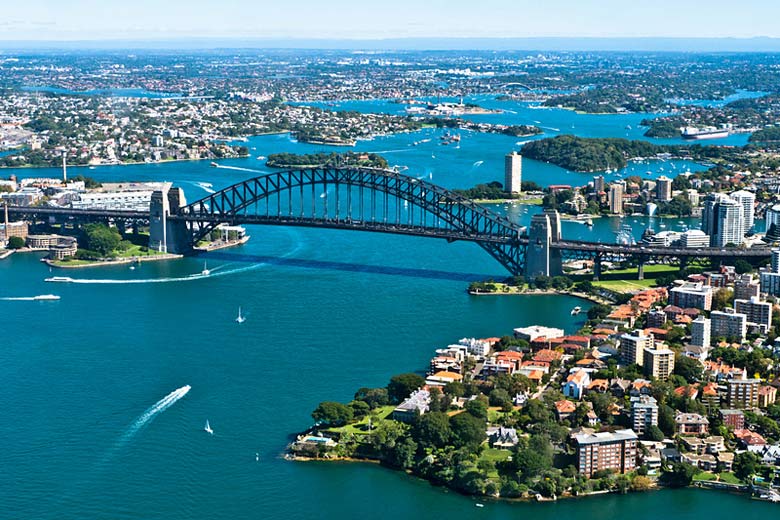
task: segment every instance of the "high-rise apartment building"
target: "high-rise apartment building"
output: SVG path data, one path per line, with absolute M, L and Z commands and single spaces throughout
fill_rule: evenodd
M 522 190 L 522 155 L 513 151 L 505 156 L 505 173 L 504 189 L 506 192 L 513 193 L 520 193 Z

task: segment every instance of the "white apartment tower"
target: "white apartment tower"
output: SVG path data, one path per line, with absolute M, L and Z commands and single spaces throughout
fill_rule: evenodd
M 513 151 L 505 156 L 505 173 L 504 188 L 507 193 L 520 193 L 522 190 L 522 155 Z

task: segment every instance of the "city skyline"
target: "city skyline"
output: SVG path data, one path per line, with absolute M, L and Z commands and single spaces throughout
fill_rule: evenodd
M 385 5 L 364 5 L 352 0 L 335 0 L 325 7 L 312 0 L 300 0 L 293 9 L 286 5 L 258 5 L 242 0 L 228 0 L 218 3 L 208 0 L 172 1 L 161 4 L 147 0 L 121 5 L 84 0 L 66 5 L 52 0 L 37 0 L 32 2 L 5 6 L 0 41 L 172 40 L 185 39 L 288 39 L 359 40 L 469 38 L 780 38 L 780 29 L 774 21 L 780 16 L 780 5 L 766 0 L 749 1 L 738 10 L 723 0 L 711 0 L 705 10 L 695 5 L 661 0 L 650 5 L 627 5 L 616 0 L 583 3 L 570 0 L 556 0 L 540 5 L 525 1 L 485 0 L 477 9 L 462 1 L 418 3 L 404 0 Z

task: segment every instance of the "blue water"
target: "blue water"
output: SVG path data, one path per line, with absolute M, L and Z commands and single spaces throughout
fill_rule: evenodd
M 96 268 L 65 273 L 84 283 L 56 284 L 43 282 L 51 274 L 35 254 L 16 254 L 0 263 L 0 313 L 6 325 L 0 344 L 0 407 L 4 418 L 0 501 L 3 518 L 67 519 L 100 518 L 123 519 L 377 518 L 438 516 L 461 520 L 480 513 L 495 518 L 576 516 L 587 519 L 624 515 L 638 519 L 655 518 L 660 510 L 674 520 L 738 514 L 766 515 L 772 506 L 737 497 L 692 490 L 603 497 L 552 504 L 487 504 L 483 510 L 473 508 L 474 501 L 395 472 L 368 465 L 288 462 L 279 458 L 292 434 L 311 425 L 310 411 L 323 399 L 350 400 L 357 387 L 384 385 L 392 374 L 425 368 L 433 350 L 463 337 L 504 335 L 520 325 L 543 324 L 575 331 L 587 318 L 568 313 L 573 306 L 590 304 L 563 296 L 473 297 L 464 292 L 469 281 L 507 275 L 501 267 L 475 244 L 357 232 L 249 226 L 250 243 L 238 248 L 170 262 Z M 358 143 L 357 149 L 383 151 L 393 164 L 409 166 L 407 173 L 453 188 L 501 178 L 503 156 L 516 142 L 503 136 L 465 135 L 459 149 L 437 145 L 433 130 Z M 216 189 L 267 171 L 256 157 L 278 151 L 320 151 L 323 147 L 294 143 L 287 134 L 250 139 L 253 158 L 219 161 L 224 168 L 210 168 L 206 161 L 77 169 L 100 180 L 167 180 L 183 186 L 190 201 L 208 193 L 197 183 L 210 182 Z M 621 225 L 660 226 L 661 219 L 597 218 L 592 231 L 579 224 L 563 223 L 564 237 L 611 241 Z M 524 175 L 543 184 L 586 182 L 591 176 L 569 173 L 556 167 L 526 160 Z M 525 224 L 537 207 L 500 205 L 494 208 Z M 47 293 L 63 297 L 55 302 L 1 300 Z M 14 170 L 20 176 L 58 175 L 54 170 Z M 177 401 L 165 397 L 187 384 L 192 389 Z M 663 221 L 668 226 L 696 225 L 693 220 Z M 234 321 L 239 305 L 248 321 L 240 325 Z M 201 430 L 207 418 L 216 433 L 211 437 Z M 206 259 L 212 275 L 197 278 Z M 412 146 L 429 132 L 432 142 Z
M 729 103 L 742 99 L 753 99 L 762 97 L 768 94 L 767 92 L 757 92 L 745 90 L 738 90 L 733 94 L 720 99 L 705 99 L 683 100 L 670 100 L 677 104 L 682 105 L 716 108 L 723 107 Z

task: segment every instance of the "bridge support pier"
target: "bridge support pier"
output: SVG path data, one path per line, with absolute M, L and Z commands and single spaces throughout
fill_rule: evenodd
M 150 207 L 150 231 L 149 248 L 158 251 L 179 254 L 187 253 L 192 249 L 192 245 L 186 223 L 179 221 L 169 221 L 169 216 L 178 212 L 179 208 L 187 204 L 181 188 L 156 190 L 152 195 Z
M 594 259 L 593 264 L 593 280 L 597 282 L 600 278 L 602 273 L 602 258 L 601 254 L 597 253 Z
M 685 269 L 686 269 L 690 259 L 687 257 L 680 257 L 679 261 L 680 269 L 681 271 Z
M 638 260 L 638 280 L 643 280 L 644 278 L 644 273 L 645 259 L 641 256 Z

